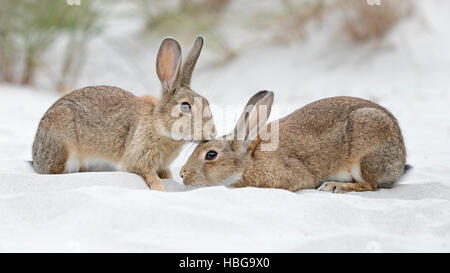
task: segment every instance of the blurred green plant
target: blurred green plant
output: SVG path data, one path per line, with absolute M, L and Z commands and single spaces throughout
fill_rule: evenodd
M 26 85 L 32 84 L 38 67 L 44 65 L 43 54 L 51 49 L 52 45 L 63 35 L 68 35 L 66 51 L 63 55 L 60 74 L 54 81 L 60 91 L 74 75 L 70 76 L 81 65 L 87 41 L 93 34 L 101 30 L 98 12 L 90 1 L 83 1 L 82 5 L 76 6 L 69 6 L 64 0 L 0 0 L 0 80 L 15 83 Z
M 223 15 L 230 0 L 179 0 L 172 5 L 167 4 L 167 1 L 161 1 L 135 0 L 145 21 L 144 30 L 149 31 L 157 31 L 165 33 L 169 32 L 181 35 L 190 35 L 186 32 L 191 32 L 202 33 L 209 32 L 215 29 L 221 21 Z
M 191 42 L 194 37 L 200 34 L 207 38 L 209 47 L 216 50 L 221 58 L 214 63 L 225 62 L 235 56 L 235 52 L 228 43 L 220 30 L 220 26 L 223 21 L 227 8 L 232 0 L 177 0 L 170 3 L 168 1 L 160 0 L 149 1 L 147 0 L 134 0 L 139 14 L 144 19 L 143 32 L 149 34 L 168 35 L 172 35 L 183 41 Z

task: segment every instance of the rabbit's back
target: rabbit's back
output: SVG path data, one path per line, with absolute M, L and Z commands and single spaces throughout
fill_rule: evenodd
M 76 134 L 80 144 L 91 146 L 91 148 L 103 147 L 124 147 L 125 143 L 136 127 L 140 110 L 138 98 L 129 92 L 116 87 L 108 86 L 98 86 L 85 88 L 73 92 L 64 97 L 61 101 L 56 103 L 55 107 L 67 107 L 71 110 L 76 128 Z
M 377 104 L 373 102 L 359 98 L 343 96 L 322 99 L 309 104 L 297 110 L 280 120 L 280 126 L 282 126 L 284 130 L 294 130 L 317 135 L 320 135 L 334 127 L 341 122 L 346 122 L 350 113 L 360 108 L 373 108 L 378 109 L 384 112 L 394 120 L 396 120 L 389 111 Z
M 110 86 L 93 86 L 73 91 L 60 99 L 51 106 L 41 120 L 33 146 L 33 163 L 37 171 L 41 173 L 51 173 L 48 161 L 60 157 L 68 158 L 74 153 L 78 157 L 87 156 L 100 156 L 111 159 L 119 159 L 122 155 L 126 146 L 136 129 L 140 107 L 138 98 L 132 94 L 119 88 Z
M 91 149 L 104 151 L 104 147 L 115 153 L 120 153 L 135 128 L 138 120 L 139 108 L 138 98 L 129 92 L 116 87 L 108 86 L 97 86 L 80 89 L 70 93 L 54 104 L 53 108 L 58 112 L 58 108 L 67 109 L 71 112 L 73 127 L 77 143 L 90 151 Z
M 307 105 L 287 116 L 279 121 L 279 149 L 269 153 L 261 151 L 256 151 L 256 157 L 262 159 L 259 163 L 269 161 L 280 170 L 280 174 L 286 175 L 285 183 L 291 185 L 296 177 L 302 177 L 304 181 L 309 181 L 301 185 L 297 185 L 297 188 L 314 188 L 321 184 L 325 179 L 343 175 L 345 180 L 352 179 L 352 170 L 356 169 L 359 174 L 360 163 L 363 158 L 371 153 L 387 154 L 391 157 L 392 165 L 395 170 L 389 174 L 395 173 L 395 179 L 390 176 L 384 180 L 396 180 L 403 172 L 406 154 L 400 129 L 395 118 L 389 111 L 375 103 L 363 99 L 350 97 L 334 97 L 320 100 Z M 383 162 L 382 166 L 389 166 Z
M 280 138 L 280 149 L 288 148 L 287 153 L 291 152 L 303 154 L 319 154 L 327 152 L 331 153 L 326 156 L 331 156 L 337 152 L 347 151 L 350 145 L 349 132 L 352 128 L 349 119 L 351 113 L 358 109 L 367 108 L 374 108 L 386 113 L 387 116 L 392 116 L 388 111 L 377 104 L 363 99 L 351 97 L 333 97 L 316 101 L 297 110 L 284 118 L 279 120 Z M 395 118 L 392 117 L 394 122 L 396 123 Z

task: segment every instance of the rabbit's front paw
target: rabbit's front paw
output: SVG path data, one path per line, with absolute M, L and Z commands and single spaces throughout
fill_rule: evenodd
M 151 190 L 164 191 L 165 191 L 165 189 L 163 185 L 161 184 L 152 184 L 150 187 Z
M 316 190 L 329 192 L 336 193 L 342 193 L 344 192 L 341 186 L 342 183 L 332 182 L 325 182 Z

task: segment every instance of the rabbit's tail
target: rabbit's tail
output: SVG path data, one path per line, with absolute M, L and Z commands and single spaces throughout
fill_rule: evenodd
M 408 164 L 405 164 L 404 170 L 404 174 L 406 174 L 409 170 L 413 168 L 413 166 Z
M 405 173 L 406 175 L 409 171 L 409 170 L 413 168 L 413 166 L 408 164 L 405 164 L 404 168 L 403 173 L 400 177 L 392 178 L 394 179 L 385 180 L 385 182 L 378 182 L 378 187 L 381 188 L 392 188 L 393 185 L 405 177 Z M 399 175 L 398 173 L 395 175 Z

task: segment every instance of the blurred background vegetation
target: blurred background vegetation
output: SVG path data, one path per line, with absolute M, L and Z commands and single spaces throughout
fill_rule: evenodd
M 210 65 L 223 65 L 232 60 L 251 46 L 262 46 L 271 43 L 303 43 L 307 37 L 314 34 L 310 27 L 319 28 L 323 20 L 331 18 L 336 21 L 336 35 L 347 39 L 352 46 L 365 43 L 382 40 L 403 18 L 409 17 L 415 9 L 409 0 L 382 0 L 382 6 L 369 6 L 365 0 L 291 0 L 271 1 L 266 9 L 257 8 L 260 1 L 214 0 L 134 0 L 124 1 L 102 0 L 80 0 L 81 6 L 68 5 L 67 0 L 0 0 L 0 82 L 28 85 L 35 85 L 37 73 L 47 73 L 51 81 L 49 88 L 64 92 L 70 90 L 75 86 L 80 73 L 83 69 L 91 40 L 95 39 L 108 38 L 105 34 L 109 20 L 116 17 L 138 19 L 141 23 L 134 36 L 126 38 L 128 42 L 145 37 L 159 41 L 162 37 L 171 35 L 182 41 L 192 41 L 197 34 L 207 36 L 208 47 L 216 52 Z M 232 36 L 240 35 L 243 31 L 265 33 L 240 45 L 232 43 Z M 230 25 L 234 25 L 238 32 L 228 30 Z M 124 6 L 125 1 L 127 8 L 117 8 L 118 4 Z M 52 54 L 55 49 L 64 53 Z M 57 71 L 48 67 L 58 66 Z
M 77 70 L 81 69 L 84 57 L 85 48 L 91 36 L 102 31 L 100 12 L 88 1 L 76 8 L 70 8 L 65 1 L 45 0 L 25 0 L 21 1 L 11 0 L 0 0 L 0 81 L 28 85 L 33 84 L 36 71 L 46 65 L 43 55 L 56 43 L 65 37 L 65 54 L 57 61 L 61 63 L 61 70 L 59 75 L 55 75 L 55 87 L 58 89 L 76 79 Z

